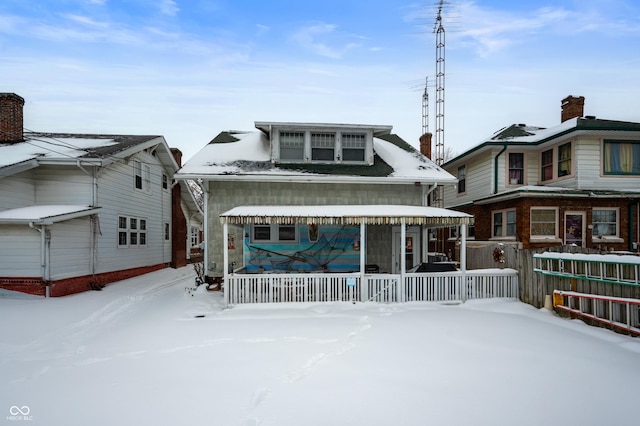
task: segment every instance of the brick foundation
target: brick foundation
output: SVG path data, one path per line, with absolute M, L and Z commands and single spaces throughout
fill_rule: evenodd
M 163 264 L 149 266 L 136 268 L 99 274 L 64 279 L 50 282 L 50 297 L 58 297 L 82 292 L 95 289 L 99 289 L 110 283 L 142 275 L 147 273 L 166 268 L 169 265 Z M 46 296 L 46 284 L 41 278 L 4 278 L 0 277 L 0 288 L 35 295 L 42 296 Z

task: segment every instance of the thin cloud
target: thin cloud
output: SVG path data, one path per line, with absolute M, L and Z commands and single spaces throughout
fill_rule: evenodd
M 180 10 L 174 0 L 162 0 L 159 5 L 161 12 L 166 15 L 173 16 L 177 14 Z
M 336 35 L 336 25 L 324 23 L 319 23 L 299 29 L 292 37 L 293 41 L 300 46 L 320 56 L 335 59 L 340 59 L 347 51 L 361 46 L 360 43 L 347 42 L 341 45 L 336 42 L 336 46 L 330 45 L 328 39 L 336 38 L 340 38 L 340 35 Z

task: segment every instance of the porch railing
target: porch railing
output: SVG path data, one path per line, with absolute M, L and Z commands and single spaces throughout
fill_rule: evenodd
M 309 274 L 292 273 L 274 274 L 233 274 L 228 276 L 224 286 L 226 304 L 295 302 L 370 301 L 385 303 L 417 301 L 449 302 L 498 297 L 518 298 L 518 278 L 516 270 L 506 270 L 496 274 L 496 269 L 490 270 L 477 270 L 434 273 L 407 273 L 400 289 L 401 275 L 389 274 L 367 274 L 363 276 L 358 273 L 340 274 L 329 273 Z

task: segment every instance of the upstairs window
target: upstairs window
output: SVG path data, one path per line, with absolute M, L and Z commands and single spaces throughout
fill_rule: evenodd
M 298 160 L 302 161 L 304 158 L 304 132 L 280 132 L 280 158 L 283 160 Z
M 605 175 L 640 175 L 640 141 L 627 141 L 605 140 L 603 145 L 604 149 L 603 158 L 604 167 L 603 171 Z
M 342 160 L 346 162 L 351 161 L 362 162 L 365 160 L 366 140 L 366 135 L 362 134 L 342 134 Z
M 558 177 L 566 176 L 571 174 L 571 143 L 567 143 L 558 147 Z
M 134 181 L 134 188 L 144 191 L 150 191 L 150 166 L 139 161 L 133 161 Z
M 524 184 L 524 153 L 510 153 L 508 159 L 509 163 L 508 182 L 511 185 L 520 185 Z
M 541 180 L 544 181 L 551 180 L 553 177 L 553 150 L 549 150 L 542 152 L 541 159 Z
M 457 191 L 458 193 L 462 193 L 466 192 L 466 166 L 462 166 L 458 167 L 458 171 L 457 178 L 458 178 Z
M 335 159 L 335 133 L 311 133 L 311 156 L 313 161 L 329 161 L 333 162 Z

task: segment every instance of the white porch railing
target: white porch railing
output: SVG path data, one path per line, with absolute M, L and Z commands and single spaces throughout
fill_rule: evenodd
M 399 293 L 398 288 L 402 275 L 388 274 L 365 274 L 363 279 L 359 273 L 340 274 L 336 273 L 304 274 L 295 273 L 271 274 L 233 274 L 228 276 L 224 285 L 226 304 L 296 302 L 370 301 L 386 303 L 417 301 L 427 301 L 440 302 L 502 297 L 518 298 L 518 279 L 516 270 L 505 270 L 498 273 L 494 270 L 477 270 L 436 273 L 417 273 L 405 274 L 404 284 Z

